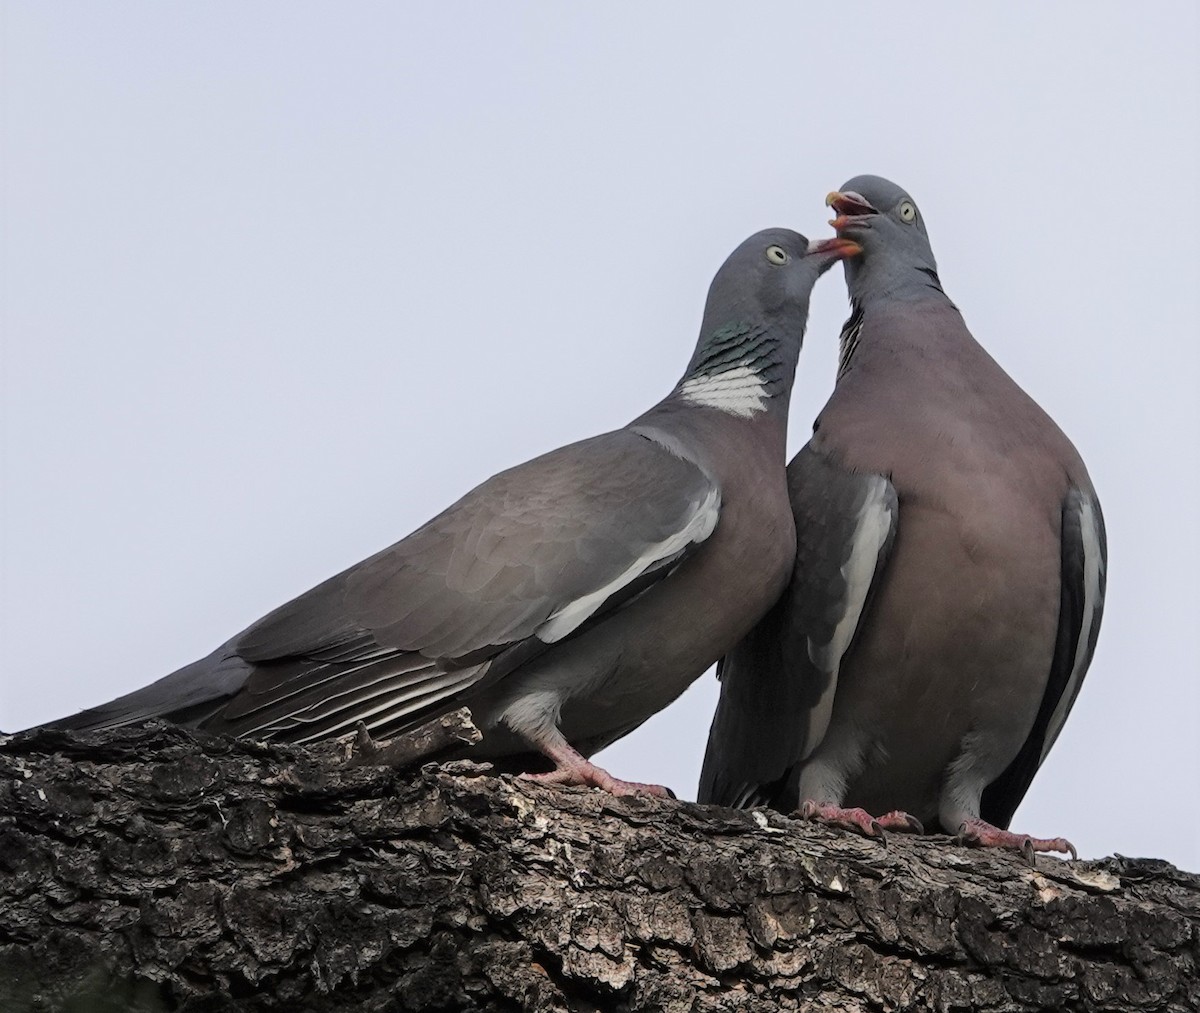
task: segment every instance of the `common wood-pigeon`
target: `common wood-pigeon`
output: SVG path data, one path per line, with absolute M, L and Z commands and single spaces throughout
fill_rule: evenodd
M 777 599 L 792 567 L 794 536 L 784 468 L 788 405 L 813 284 L 834 262 L 859 249 L 850 239 L 812 243 L 790 230 L 772 229 L 751 236 L 731 254 L 711 283 L 698 344 L 682 379 L 665 399 L 623 428 L 558 449 L 492 477 L 401 541 L 273 611 L 208 656 L 136 692 L 54 723 L 59 728 L 96 729 L 158 716 L 216 732 L 303 743 L 352 731 L 361 720 L 372 734 L 385 737 L 465 703 L 484 734 L 472 757 L 525 759 L 535 750 L 553 763 L 547 781 L 603 787 L 617 793 L 666 790 L 615 779 L 585 759 L 661 710 L 738 641 Z
M 1092 657 L 1101 621 L 1106 582 L 1106 540 L 1100 505 L 1080 455 L 1059 428 L 974 339 L 940 283 L 923 218 L 909 194 L 882 178 L 862 175 L 829 196 L 838 235 L 861 243 L 862 255 L 844 262 L 852 310 L 843 330 L 836 388 L 815 423 L 812 438 L 787 468 L 799 545 L 790 585 L 778 604 L 720 664 L 721 692 L 701 776 L 699 800 L 746 807 L 763 804 L 865 831 L 939 826 L 975 844 L 1075 852 L 1068 841 L 1008 833 L 1009 821 L 1068 716 Z

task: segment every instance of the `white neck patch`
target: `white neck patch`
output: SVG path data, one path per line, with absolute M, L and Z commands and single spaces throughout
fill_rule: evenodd
M 738 365 L 722 372 L 693 377 L 684 381 L 680 389 L 680 396 L 689 403 L 717 409 L 738 417 L 748 418 L 764 410 L 770 397 L 766 389 L 766 383 L 758 371 L 747 365 Z

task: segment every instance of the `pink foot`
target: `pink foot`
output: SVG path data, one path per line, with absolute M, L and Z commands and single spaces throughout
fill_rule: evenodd
M 665 798 L 675 798 L 674 793 L 664 786 L 622 780 L 615 778 L 606 771 L 581 757 L 580 762 L 564 764 L 547 773 L 521 774 L 522 778 L 537 781 L 541 783 L 574 786 L 597 787 L 616 796 L 646 795 Z
M 975 818 L 964 821 L 959 827 L 958 836 L 959 843 L 970 844 L 981 847 L 993 847 L 1020 850 L 1030 865 L 1034 864 L 1034 855 L 1038 852 L 1052 852 L 1069 853 L 1072 859 L 1077 860 L 1077 852 L 1072 843 L 1063 838 L 1041 839 L 1000 829 L 981 819 Z
M 855 831 L 872 838 L 883 838 L 885 830 L 923 834 L 924 829 L 920 821 L 910 814 L 896 810 L 876 818 L 860 808 L 844 808 L 828 803 L 818 803 L 807 799 L 799 811 L 802 818 L 813 820 Z

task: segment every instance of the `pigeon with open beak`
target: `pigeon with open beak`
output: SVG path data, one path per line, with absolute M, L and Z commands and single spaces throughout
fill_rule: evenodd
M 1060 429 L 977 342 L 943 289 L 922 214 L 905 190 L 879 177 L 862 175 L 828 196 L 838 236 L 862 245 L 862 254 L 844 262 L 852 310 L 842 332 L 836 388 L 815 423 L 812 438 L 787 469 L 799 545 L 792 580 L 779 605 L 720 663 L 721 697 L 708 742 L 699 799 L 744 807 L 765 804 L 868 833 L 938 826 L 978 845 L 1076 853 L 1069 841 L 1011 832 L 1011 818 L 1062 728 L 1092 659 L 1101 622 L 1106 582 L 1106 538 L 1100 504 L 1080 455 Z

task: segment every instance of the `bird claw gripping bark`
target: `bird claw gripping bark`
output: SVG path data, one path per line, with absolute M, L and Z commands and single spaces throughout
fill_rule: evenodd
M 1036 852 L 1056 852 L 1070 855 L 1072 860 L 1078 860 L 1077 850 L 1071 842 L 1063 838 L 1037 838 L 1000 829 L 981 819 L 972 819 L 963 822 L 958 829 L 958 843 L 981 847 L 990 847 L 1001 848 L 1020 851 L 1029 865 L 1034 865 Z
M 796 814 L 804 819 L 817 821 L 857 832 L 867 837 L 877 839 L 886 844 L 886 831 L 923 834 L 924 829 L 920 821 L 910 814 L 896 810 L 875 818 L 861 808 L 844 808 L 828 803 L 818 803 L 807 799 Z
M 524 773 L 521 778 L 543 783 L 573 786 L 596 787 L 609 792 L 616 796 L 630 796 L 639 795 L 675 799 L 675 795 L 669 788 L 659 785 L 627 781 L 615 778 L 602 768 L 592 763 L 565 742 L 540 743 L 542 751 L 555 763 L 555 769 L 545 773 Z
M 629 796 L 640 795 L 675 799 L 675 794 L 666 786 L 621 780 L 614 777 L 605 770 L 587 761 L 579 765 L 559 767 L 552 771 L 544 773 L 527 773 L 519 775 L 524 779 L 550 784 L 572 786 L 595 787 L 607 791 L 616 796 Z

